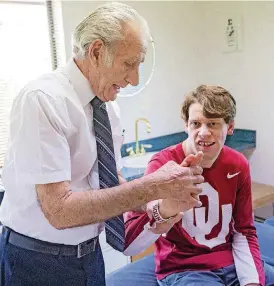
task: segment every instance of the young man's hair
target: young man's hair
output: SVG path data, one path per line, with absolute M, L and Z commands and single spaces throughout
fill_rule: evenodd
M 228 125 L 232 121 L 233 121 L 236 115 L 236 102 L 232 95 L 227 90 L 220 86 L 216 85 L 201 85 L 194 90 L 186 94 L 183 104 L 182 103 L 181 115 L 185 122 L 187 122 L 189 118 L 189 109 L 192 103 L 200 103 L 203 107 L 203 113 L 206 118 L 223 118 Z

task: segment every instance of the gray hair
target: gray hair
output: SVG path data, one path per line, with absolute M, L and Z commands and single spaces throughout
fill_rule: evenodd
M 73 54 L 75 58 L 81 59 L 85 58 L 90 45 L 93 41 L 99 39 L 103 41 L 107 49 L 107 54 L 105 60 L 105 65 L 111 65 L 113 60 L 113 55 L 115 44 L 116 42 L 124 39 L 123 25 L 127 23 L 134 22 L 138 24 L 142 33 L 144 33 L 144 43 L 149 40 L 150 34 L 147 23 L 141 15 L 131 7 L 125 4 L 116 2 L 111 3 L 107 3 L 100 6 L 81 22 L 76 28 L 72 36 Z

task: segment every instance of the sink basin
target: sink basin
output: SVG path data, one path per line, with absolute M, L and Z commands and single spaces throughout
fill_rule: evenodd
M 146 168 L 148 163 L 154 154 L 159 153 L 157 152 L 148 152 L 146 153 L 141 155 L 133 156 L 129 156 L 123 157 L 123 166 L 126 168 Z

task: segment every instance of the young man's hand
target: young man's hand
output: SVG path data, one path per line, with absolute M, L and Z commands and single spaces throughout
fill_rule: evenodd
M 185 167 L 198 166 L 200 165 L 203 159 L 204 154 L 202 154 L 204 153 L 200 151 L 195 155 L 191 154 L 186 157 L 181 164 L 181 166 Z
M 150 231 L 154 233 L 155 234 L 163 234 L 168 232 L 174 225 L 175 224 L 180 221 L 183 217 L 183 213 L 182 212 L 178 214 L 173 218 L 171 218 L 168 222 L 164 223 L 155 223 L 151 228 L 150 226 Z M 150 210 L 148 210 L 148 214 L 151 219 L 152 217 L 152 211 Z

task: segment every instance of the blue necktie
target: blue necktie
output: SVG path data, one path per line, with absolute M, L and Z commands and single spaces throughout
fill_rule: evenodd
M 109 188 L 119 185 L 119 181 L 118 177 L 114 151 L 112 133 L 109 119 L 108 114 L 106 108 L 106 104 L 96 97 L 91 101 L 93 108 L 93 120 L 95 135 L 97 146 L 98 167 L 99 175 L 99 179 L 100 189 Z M 125 229 L 124 224 L 123 215 L 119 215 L 121 216 L 114 217 L 106 221 L 105 220 L 106 239 L 107 243 L 117 250 L 121 252 L 124 250 L 124 245 Z

